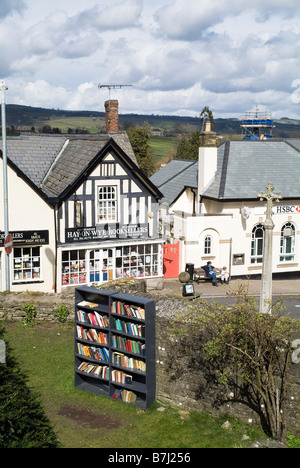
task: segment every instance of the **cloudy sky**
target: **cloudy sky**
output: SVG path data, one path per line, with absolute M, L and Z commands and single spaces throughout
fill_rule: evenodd
M 198 116 L 204 106 L 208 105 L 216 117 L 241 117 L 243 113 L 256 107 L 270 110 L 275 118 L 283 117 L 300 118 L 300 2 L 296 0 L 254 0 L 245 3 L 237 0 L 0 0 L 0 80 L 5 80 L 8 87 L 7 103 L 73 110 L 104 110 L 104 102 L 108 97 L 108 89 L 98 90 L 98 84 L 131 84 L 130 88 L 112 91 L 111 97 L 120 100 L 120 113 L 159 114 Z

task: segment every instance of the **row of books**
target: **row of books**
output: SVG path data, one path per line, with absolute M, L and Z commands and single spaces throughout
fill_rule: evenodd
M 137 399 L 137 395 L 134 392 L 126 390 L 117 390 L 117 389 L 114 391 L 114 395 L 113 393 L 112 398 L 119 399 L 117 400 L 123 401 L 127 403 L 135 403 Z
M 91 364 L 86 362 L 82 362 L 78 369 L 80 371 L 88 374 L 92 374 L 100 377 L 104 379 L 109 379 L 109 367 L 107 366 L 100 366 Z
M 130 369 L 138 370 L 139 371 L 146 372 L 146 364 L 144 361 L 133 358 L 123 354 L 122 353 L 114 352 L 112 355 L 112 360 L 113 364 Z
M 105 361 L 109 362 L 109 350 L 106 348 L 102 348 L 86 346 L 80 343 L 77 343 L 78 354 L 88 357 L 89 357 L 95 360 L 101 361 Z
M 125 385 L 131 385 L 132 383 L 132 376 L 125 373 L 119 370 L 113 370 L 111 373 L 112 382 L 113 382 Z
M 132 317 L 136 318 L 140 320 L 145 320 L 145 310 L 141 307 L 125 304 L 124 303 L 119 301 L 115 302 L 113 302 L 111 308 L 111 312 L 120 315 Z
M 106 333 L 98 332 L 94 329 L 91 329 L 87 330 L 82 327 L 78 325 L 77 328 L 77 336 L 82 339 L 91 341 L 102 344 L 108 344 L 107 334 Z
M 77 317 L 80 322 L 89 324 L 101 327 L 102 328 L 107 328 L 109 325 L 109 318 L 106 316 L 102 316 L 98 313 L 95 311 L 92 313 L 85 312 L 81 310 L 77 310 Z
M 134 336 L 143 337 L 145 336 L 145 326 L 143 325 L 121 321 L 123 320 L 113 318 L 113 325 L 116 330 L 121 331 L 125 333 L 130 334 Z
M 125 339 L 124 337 L 116 335 L 112 335 L 112 347 L 128 351 L 145 357 L 146 353 L 146 346 L 145 344 L 138 341 Z

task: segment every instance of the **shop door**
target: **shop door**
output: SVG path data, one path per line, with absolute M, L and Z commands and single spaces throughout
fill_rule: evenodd
M 110 281 L 114 279 L 115 264 L 114 251 L 113 249 L 103 249 L 97 250 L 89 251 L 89 267 L 90 283 L 96 283 L 101 284 L 105 282 Z
M 169 278 L 178 278 L 179 276 L 179 242 L 176 244 L 165 244 L 163 247 L 163 266 L 164 278 L 168 279 Z
M 103 263 L 102 270 L 103 277 L 102 278 L 102 282 L 105 282 L 114 280 L 115 278 L 114 271 L 115 273 L 115 262 L 114 249 L 103 249 L 102 252 Z

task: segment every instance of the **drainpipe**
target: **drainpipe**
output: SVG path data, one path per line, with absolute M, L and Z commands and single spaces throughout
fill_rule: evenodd
M 191 191 L 193 194 L 193 217 L 196 217 L 197 213 L 196 215 L 196 193 L 195 189 L 192 189 L 191 187 Z
M 7 89 L 6 85 L 4 81 L 0 81 L 1 103 L 2 127 L 2 134 L 3 156 L 3 183 L 4 205 L 4 222 L 5 238 L 8 236 L 9 232 L 8 204 L 8 191 L 7 168 L 7 152 L 6 129 L 6 108 L 5 110 L 6 102 L 6 97 L 5 93 Z M 10 292 L 10 282 L 9 259 L 9 255 L 5 252 L 5 259 L 6 281 L 6 290 Z

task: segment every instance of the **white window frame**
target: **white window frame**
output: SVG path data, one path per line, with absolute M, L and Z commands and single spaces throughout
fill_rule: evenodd
M 12 280 L 14 284 L 21 283 L 43 282 L 42 275 L 41 246 L 25 246 L 23 247 L 15 247 L 13 250 L 13 280 Z M 39 255 L 33 255 L 33 249 L 39 249 Z M 21 256 L 15 256 L 17 250 L 21 250 Z M 39 276 L 37 277 L 33 276 L 37 273 L 36 269 L 39 269 Z M 24 253 L 25 249 L 30 251 L 29 255 Z M 18 268 L 17 265 L 21 265 Z M 18 261 L 15 259 L 20 259 Z M 28 277 L 24 276 L 28 275 Z
M 280 263 L 285 263 L 294 262 L 295 258 L 295 254 L 296 234 L 296 229 L 295 225 L 291 222 L 286 222 L 282 227 L 281 231 L 280 244 Z M 293 232 L 293 236 L 287 236 L 287 238 L 284 234 L 285 230 L 290 228 Z M 291 252 L 287 252 L 287 239 L 291 239 L 291 243 L 290 248 L 291 246 Z
M 212 255 L 213 241 L 213 240 L 211 235 L 206 235 L 204 239 L 204 255 Z
M 119 195 L 118 184 L 106 185 L 101 185 L 97 186 L 96 215 L 96 224 L 117 223 L 119 214 Z M 115 194 L 113 196 L 100 200 L 100 191 L 106 191 L 106 195 L 110 195 Z M 102 206 L 99 205 L 102 203 Z M 112 205 L 115 204 L 115 206 Z
M 252 228 L 251 239 L 251 264 L 255 264 L 262 265 L 263 261 L 263 256 L 264 238 L 264 234 L 265 234 L 263 225 L 260 223 L 256 225 L 255 225 L 253 229 Z M 259 238 L 255 237 L 255 233 L 256 233 L 258 229 L 262 229 L 263 233 L 263 237 L 259 237 Z M 262 253 L 258 255 L 258 249 L 259 241 L 262 242 Z

